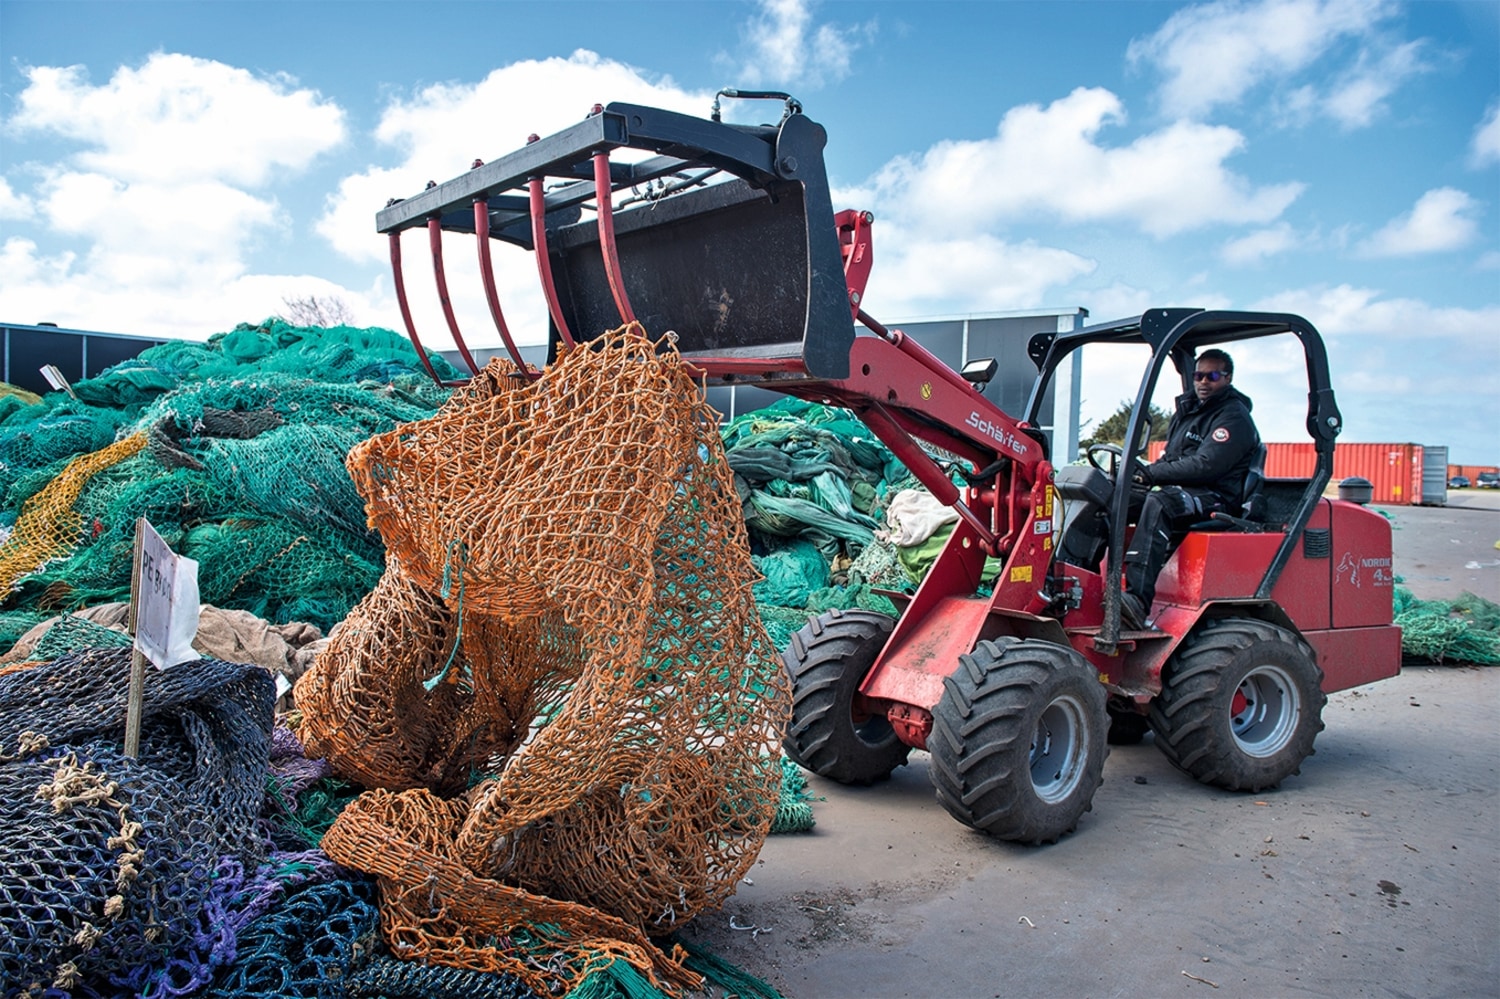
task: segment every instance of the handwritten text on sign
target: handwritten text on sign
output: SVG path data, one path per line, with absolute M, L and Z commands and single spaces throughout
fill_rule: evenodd
M 135 647 L 159 668 L 163 669 L 200 657 L 190 646 L 197 633 L 200 612 L 197 579 L 198 562 L 176 555 L 143 517 L 138 523 L 141 550 L 136 588 L 137 609 Z

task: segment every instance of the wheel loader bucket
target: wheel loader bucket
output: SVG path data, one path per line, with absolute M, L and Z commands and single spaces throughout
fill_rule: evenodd
M 826 132 L 788 101 L 787 113 L 776 126 L 741 126 L 635 105 L 611 104 L 559 133 L 530 141 L 525 147 L 404 200 L 394 201 L 377 214 L 377 229 L 389 236 L 396 289 L 409 336 L 425 359 L 407 303 L 401 264 L 401 234 L 409 228 L 427 228 L 437 286 L 450 332 L 471 370 L 476 369 L 449 301 L 442 259 L 442 231 L 474 233 L 491 319 L 520 368 L 525 369 L 503 316 L 490 259 L 490 241 L 498 239 L 532 250 L 548 307 L 553 344 L 586 341 L 628 322 L 638 320 L 653 337 L 675 332 L 678 351 L 717 381 L 847 377 L 858 297 L 845 279 L 848 238 L 842 238 L 832 210 L 823 158 Z

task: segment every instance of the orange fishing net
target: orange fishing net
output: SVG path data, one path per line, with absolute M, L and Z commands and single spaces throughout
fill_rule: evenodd
M 38 493 L 25 502 L 11 534 L 0 548 L 0 594 L 8 593 L 21 577 L 33 572 L 49 559 L 69 552 L 82 538 L 82 522 L 75 505 L 83 489 L 97 473 L 140 452 L 147 446 L 147 434 L 141 433 L 130 436 L 102 449 L 74 459 Z
M 322 845 L 337 861 L 382 877 L 382 929 L 397 952 L 446 964 L 517 973 L 542 990 L 569 989 L 603 959 L 622 956 L 665 987 L 688 985 L 696 978 L 647 942 L 724 900 L 755 858 L 776 808 L 781 778 L 779 739 L 789 705 L 783 671 L 758 622 L 744 525 L 713 414 L 670 343 L 653 343 L 633 324 L 567 352 L 536 381 L 495 360 L 434 417 L 370 439 L 350 453 L 349 468 L 388 549 L 388 572 L 295 687 L 309 753 L 324 755 L 344 776 L 377 788 L 346 808 Z

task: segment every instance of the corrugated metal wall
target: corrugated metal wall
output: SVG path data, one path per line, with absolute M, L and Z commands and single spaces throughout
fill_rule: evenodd
M 95 376 L 105 369 L 137 355 L 147 348 L 166 342 L 161 339 L 42 326 L 0 323 L 0 380 L 40 395 L 52 390 L 40 372 L 41 367 L 48 364 L 55 365 L 70 383 Z

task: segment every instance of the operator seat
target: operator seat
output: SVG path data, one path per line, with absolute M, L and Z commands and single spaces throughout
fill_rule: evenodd
M 1236 530 L 1255 532 L 1262 530 L 1266 512 L 1265 483 L 1265 465 L 1268 449 L 1264 443 L 1258 443 L 1247 471 L 1242 490 L 1240 508 L 1237 514 L 1215 514 L 1211 519 L 1193 524 L 1190 529 L 1194 531 L 1215 531 Z

